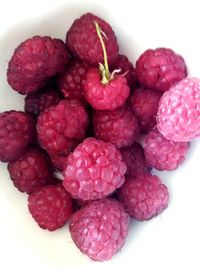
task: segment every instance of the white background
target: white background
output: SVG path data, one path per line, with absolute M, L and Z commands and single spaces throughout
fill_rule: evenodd
M 127 242 L 122 251 L 109 262 L 97 263 L 91 261 L 80 253 L 71 240 L 66 225 L 63 229 L 50 233 L 40 229 L 32 219 L 27 210 L 26 195 L 18 192 L 12 184 L 7 173 L 5 164 L 0 164 L 0 266 L 6 267 L 15 266 L 43 267 L 114 266 L 118 265 L 141 267 L 151 266 L 156 267 L 183 266 L 200 267 L 200 261 L 199 253 L 200 227 L 200 143 L 196 141 L 192 143 L 186 162 L 177 171 L 168 173 L 163 172 L 158 174 L 169 187 L 171 195 L 169 208 L 162 214 L 151 221 L 141 223 L 133 222 Z M 18 109 L 23 107 L 23 98 L 10 89 L 6 81 L 6 73 L 7 63 L 15 47 L 23 40 L 37 34 L 54 36 L 64 39 L 66 31 L 74 18 L 87 11 L 91 11 L 103 17 L 111 23 L 118 37 L 121 52 L 126 53 L 133 62 L 146 48 L 162 46 L 170 47 L 185 57 L 191 75 L 200 77 L 200 42 L 199 35 L 200 19 L 198 1 L 170 1 L 146 1 L 142 0 L 134 1 L 105 1 L 101 0 L 83 1 L 36 0 L 32 1 L 24 0 L 7 0 L 0 3 L 0 111 L 8 110 L 12 108 Z

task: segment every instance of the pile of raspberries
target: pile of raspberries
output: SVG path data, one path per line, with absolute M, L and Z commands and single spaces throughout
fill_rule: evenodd
M 19 190 L 28 194 L 28 208 L 33 218 L 41 228 L 53 231 L 63 226 L 68 222 L 71 238 L 80 250 L 94 261 L 103 261 L 111 259 L 122 247 L 128 234 L 131 219 L 142 221 L 151 219 L 168 207 L 169 191 L 160 178 L 152 173 L 152 169 L 172 171 L 184 162 L 189 146 L 189 142 L 200 136 L 200 79 L 187 76 L 187 69 L 183 58 L 171 49 L 167 48 L 148 49 L 136 61 L 135 68 L 126 55 L 120 54 L 116 35 L 110 25 L 102 19 L 88 12 L 75 20 L 67 32 L 65 41 L 44 36 L 35 36 L 24 41 L 15 50 L 8 64 L 7 80 L 11 88 L 25 97 L 24 104 L 24 111 L 11 110 L 0 113 L 0 161 L 8 163 L 8 171 L 15 187 Z

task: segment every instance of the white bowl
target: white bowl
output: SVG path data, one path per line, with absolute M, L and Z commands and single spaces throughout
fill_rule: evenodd
M 200 184 L 199 170 L 200 148 L 200 141 L 193 141 L 186 160 L 177 171 L 169 172 L 157 172 L 169 187 L 171 195 L 169 208 L 159 216 L 147 222 L 133 222 L 126 244 L 121 251 L 111 261 L 103 263 L 93 262 L 79 252 L 72 241 L 66 226 L 52 233 L 39 228 L 27 210 L 27 195 L 20 193 L 13 185 L 6 170 L 6 164 L 0 164 L 0 214 L 1 266 L 44 267 L 114 266 L 118 265 L 142 267 L 147 266 L 159 267 L 180 266 L 200 266 L 199 248 L 200 232 L 200 221 L 199 210 L 200 196 L 199 192 Z M 66 31 L 75 18 L 88 11 L 92 12 L 104 18 L 111 23 L 118 37 L 120 46 L 120 52 L 128 55 L 130 59 L 134 62 L 143 51 L 148 48 L 155 48 L 161 46 L 170 47 L 183 56 L 187 62 L 190 75 L 200 77 L 199 48 L 200 50 L 199 31 L 200 19 L 198 5 L 198 1 L 174 1 L 170 0 L 166 2 L 153 0 L 149 1 L 99 1 L 58 1 L 38 0 L 30 1 L 20 0 L 16 1 L 6 0 L 0 10 L 0 111 L 15 109 L 23 109 L 23 97 L 12 90 L 8 85 L 6 79 L 7 64 L 15 47 L 25 39 L 34 35 L 48 35 L 64 39 Z

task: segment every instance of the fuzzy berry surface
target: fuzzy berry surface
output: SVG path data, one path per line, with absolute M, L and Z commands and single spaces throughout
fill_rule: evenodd
M 111 259 L 116 253 L 120 251 L 124 244 L 128 234 L 130 218 L 121 205 L 118 201 L 109 199 L 103 199 L 92 202 L 85 207 L 73 214 L 70 220 L 69 228 L 71 236 L 76 245 L 82 252 L 95 261 L 105 261 Z
M 187 142 L 192 140 L 195 138 L 200 136 L 200 79 L 196 78 L 186 78 L 174 86 L 170 88 L 170 90 L 164 93 L 164 94 L 161 98 L 158 110 L 157 117 L 157 127 L 163 136 L 168 139 L 177 142 Z
M 136 69 L 137 77 L 141 85 L 151 89 L 156 90 L 163 92 L 168 90 L 170 87 L 183 79 L 187 76 L 187 71 L 185 63 L 183 58 L 172 50 L 168 48 L 158 48 L 154 50 L 150 49 L 146 50 L 139 58 L 136 63 Z
M 144 149 L 146 162 L 148 166 L 153 167 L 160 171 L 164 170 L 168 170 L 168 171 L 177 169 L 180 164 L 182 164 L 185 159 L 186 155 L 187 152 L 189 148 L 189 144 L 186 142 L 177 142 L 171 141 L 165 138 L 157 129 L 158 128 L 154 128 L 149 134 L 145 136 L 144 145 Z
M 121 187 L 125 180 L 124 175 L 126 171 L 126 166 L 122 159 L 121 153 L 119 152 L 113 144 L 104 142 L 100 140 L 93 138 L 86 138 L 82 143 L 77 146 L 73 152 L 69 155 L 68 159 L 68 163 L 66 168 L 64 172 L 64 178 L 63 184 L 66 190 L 70 193 L 73 198 L 77 199 L 88 200 L 92 200 L 99 199 L 111 194 L 113 192 L 118 188 Z
M 139 221 L 148 220 L 160 214 L 163 210 L 167 208 L 169 199 L 169 193 L 167 188 L 161 181 L 157 176 L 155 176 L 144 174 L 137 177 L 133 179 L 128 179 L 118 192 L 118 197 L 121 202 L 124 206 L 125 209 L 129 215 Z
M 43 87 L 47 83 L 47 79 L 63 71 L 65 67 L 68 62 L 69 56 L 68 50 L 63 41 L 49 37 L 35 36 L 26 40 L 17 47 L 14 52 L 9 62 L 7 74 L 7 79 L 10 86 L 15 90 L 21 94 L 26 94 L 34 92 Z
M 69 67 L 67 67 L 66 71 L 60 75 L 59 79 L 58 80 L 58 85 L 59 89 L 65 98 L 73 99 L 77 99 L 81 101 L 85 101 L 85 95 L 83 87 L 86 78 L 86 74 L 89 69 L 89 65 L 86 63 L 80 60 L 76 59 L 72 59 Z
M 31 116 L 28 115 L 23 112 L 19 111 L 13 111 L 8 111 L 0 113 L 0 161 L 5 162 L 9 162 L 15 160 L 22 155 L 28 145 L 29 144 L 34 140 L 35 136 L 35 123 Z
M 28 200 L 28 207 L 29 211 L 34 219 L 41 228 L 51 231 L 57 230 L 57 229 L 62 227 L 69 219 L 73 212 L 73 207 L 72 200 L 69 195 L 60 183 L 57 185 L 50 185 L 40 188 L 29 195 Z
M 96 138 L 102 140 L 106 142 L 110 142 L 116 146 L 118 148 L 126 147 L 132 145 L 139 134 L 139 126 L 137 117 L 134 114 L 129 106 L 124 106 L 116 110 L 110 111 L 94 111 L 93 118 L 93 124 L 94 134 Z
M 101 28 L 104 34 L 104 41 L 107 53 L 108 59 L 109 64 L 113 64 L 117 60 L 119 47 L 117 41 L 115 34 L 109 24 L 100 18 L 90 13 L 86 13 L 79 18 L 75 20 L 70 28 L 67 33 L 66 38 L 66 43 L 70 50 L 73 56 L 80 59 L 85 62 L 89 64 L 98 66 L 99 62 L 103 63 L 103 53 L 102 49 L 101 44 L 97 35 L 97 34 L 94 22 L 97 22 Z
M 130 93 L 130 89 L 127 84 L 126 78 L 121 75 L 115 75 L 114 79 L 110 80 L 108 83 L 104 84 L 101 81 L 101 77 L 100 73 L 98 69 L 92 68 L 87 72 L 86 76 L 86 80 L 84 84 L 85 96 L 88 103 L 96 110 L 113 110 L 123 106 Z
M 38 118 L 37 125 L 37 129 L 38 137 L 40 144 L 49 154 L 54 155 L 54 154 L 61 155 L 68 155 L 69 152 L 73 150 L 77 143 L 83 139 L 85 135 L 88 124 L 88 117 L 86 112 L 83 106 L 79 101 L 75 100 L 61 100 L 57 105 L 51 106 L 43 111 Z
M 160 92 L 142 88 L 141 89 L 135 90 L 131 98 L 131 106 L 135 114 L 136 114 L 139 119 L 142 133 L 146 133 L 150 131 L 156 124 L 156 116 L 160 99 L 162 95 Z

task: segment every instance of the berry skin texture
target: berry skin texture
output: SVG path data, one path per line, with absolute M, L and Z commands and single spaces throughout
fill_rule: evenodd
M 35 135 L 35 124 L 33 119 L 28 115 L 23 112 L 19 111 L 16 111 L 12 110 L 14 111 L 9 111 L 0 113 L 0 161 L 4 162 L 8 162 L 16 160 L 16 159 L 22 155 L 28 145 L 29 144 L 34 141 Z
M 150 49 L 145 51 L 139 58 L 136 63 L 136 71 L 138 79 L 140 84 L 150 89 L 157 90 L 162 92 L 167 91 L 170 87 L 183 79 L 187 76 L 187 71 L 185 63 L 183 58 L 175 53 L 174 51 L 168 48 L 158 48 L 154 50 Z
M 167 188 L 161 181 L 157 176 L 155 176 L 144 174 L 146 175 L 141 175 L 133 179 L 128 179 L 118 192 L 118 197 L 121 202 L 124 206 L 125 209 L 129 215 L 139 221 L 148 220 L 156 216 L 162 212 L 168 205 L 169 197 L 169 193 Z
M 102 141 L 98 140 L 94 138 L 86 138 L 82 143 L 77 146 L 73 152 L 69 155 L 68 159 L 68 163 L 66 168 L 63 174 L 65 179 L 64 178 L 63 184 L 66 190 L 70 193 L 72 197 L 76 199 L 89 200 L 93 200 L 102 198 L 114 192 L 117 188 L 121 187 L 125 180 L 124 175 L 126 171 L 126 166 L 122 159 L 120 152 L 110 143 L 106 143 Z
M 89 204 L 85 207 L 73 214 L 70 220 L 69 228 L 71 236 L 76 245 L 82 252 L 95 261 L 105 261 L 110 259 L 119 251 L 120 251 L 125 242 L 125 240 L 128 234 L 130 219 L 128 215 L 124 210 L 122 206 L 118 201 L 109 199 L 104 199 L 96 201 Z
M 55 90 L 49 89 L 48 88 L 43 91 L 40 91 L 34 94 L 30 94 L 26 96 L 25 101 L 25 105 L 24 109 L 26 113 L 37 116 L 46 108 L 59 102 L 60 98 L 58 94 Z
M 123 106 L 130 93 L 130 89 L 127 84 L 126 78 L 121 75 L 115 75 L 114 79 L 109 81 L 106 85 L 101 82 L 101 78 L 100 73 L 98 69 L 92 68 L 87 72 L 86 76 L 86 80 L 84 84 L 85 96 L 88 103 L 96 110 L 113 110 Z
M 66 167 L 67 163 L 68 154 L 63 156 L 62 155 L 58 155 L 54 154 L 56 155 L 51 155 L 51 161 L 55 168 L 61 171 L 64 171 L 65 167 Z
M 85 83 L 86 74 L 89 68 L 88 64 L 77 59 L 72 59 L 69 67 L 67 67 L 66 71 L 60 75 L 59 79 L 58 80 L 58 86 L 60 90 L 65 98 L 73 99 L 77 99 L 81 101 L 85 101 L 85 96 L 83 87 L 84 81 Z
M 9 63 L 7 74 L 7 79 L 10 86 L 15 90 L 21 94 L 25 94 L 32 93 L 38 90 L 43 87 L 47 83 L 47 79 L 61 72 L 65 69 L 65 65 L 68 63 L 69 55 L 68 51 L 65 45 L 61 40 L 48 37 L 35 36 L 31 38 L 26 40 L 18 46 L 15 50 Z
M 117 39 L 110 25 L 100 18 L 90 13 L 86 13 L 78 19 L 76 19 L 72 25 L 67 33 L 66 38 L 66 43 L 70 50 L 73 56 L 80 59 L 85 62 L 89 64 L 97 66 L 100 62 L 103 63 L 103 53 L 100 41 L 97 34 L 94 22 L 98 23 L 104 33 L 106 37 L 103 37 L 107 53 L 108 59 L 109 64 L 113 64 L 117 60 L 119 47 L 117 41 Z
M 37 127 L 38 138 L 41 146 L 51 155 L 61 155 L 66 156 L 69 152 L 73 150 L 77 143 L 83 139 L 85 135 L 88 124 L 88 117 L 86 112 L 84 108 L 80 102 L 76 100 L 61 100 L 57 105 L 51 106 L 38 116 Z
M 185 159 L 186 154 L 189 148 L 189 144 L 186 142 L 177 142 L 171 141 L 162 136 L 162 134 L 156 129 L 158 128 L 154 128 L 146 137 L 145 135 L 145 141 L 144 150 L 145 154 L 146 162 L 148 166 L 153 167 L 160 171 L 165 170 L 175 170 Z
M 60 183 L 57 185 L 49 185 L 41 188 L 35 191 L 29 195 L 28 200 L 28 207 L 29 211 L 34 219 L 42 229 L 46 229 L 50 231 L 56 230 L 62 227 L 69 219 L 73 212 L 72 200 L 69 195 Z
M 149 173 L 150 169 L 147 166 L 145 161 L 145 157 L 143 148 L 140 144 L 135 142 L 131 147 L 124 148 L 120 149 L 121 154 L 124 161 L 126 163 L 127 169 L 125 176 L 126 178 L 135 177 L 142 175 L 146 173 Z
M 168 139 L 177 142 L 187 142 L 192 140 L 195 138 L 200 136 L 200 79 L 194 78 L 188 78 L 183 80 L 174 86 L 162 96 L 160 101 L 158 110 L 157 115 L 157 127 L 163 136 Z
M 146 133 L 150 131 L 156 124 L 156 116 L 160 98 L 161 98 L 161 93 L 156 91 L 151 90 L 142 88 L 134 91 L 132 96 L 131 99 L 131 105 L 134 112 L 138 117 L 140 121 L 141 129 L 142 133 Z
M 12 180 L 14 184 L 18 189 L 19 191 L 29 193 L 33 192 L 36 188 L 40 187 L 45 185 L 52 184 L 53 180 L 52 176 L 52 172 L 49 159 L 47 156 L 42 150 L 38 149 L 32 149 L 34 148 L 30 149 L 26 149 L 28 150 L 19 158 L 15 161 L 10 162 L 8 165 L 8 170 L 10 174 Z
M 118 148 L 120 148 L 130 146 L 133 144 L 139 133 L 139 126 L 137 117 L 134 115 L 130 107 L 126 106 L 125 106 L 113 111 L 94 111 L 93 118 L 93 124 L 94 134 L 96 138 L 102 140 L 106 142 L 110 142 L 113 144 Z

